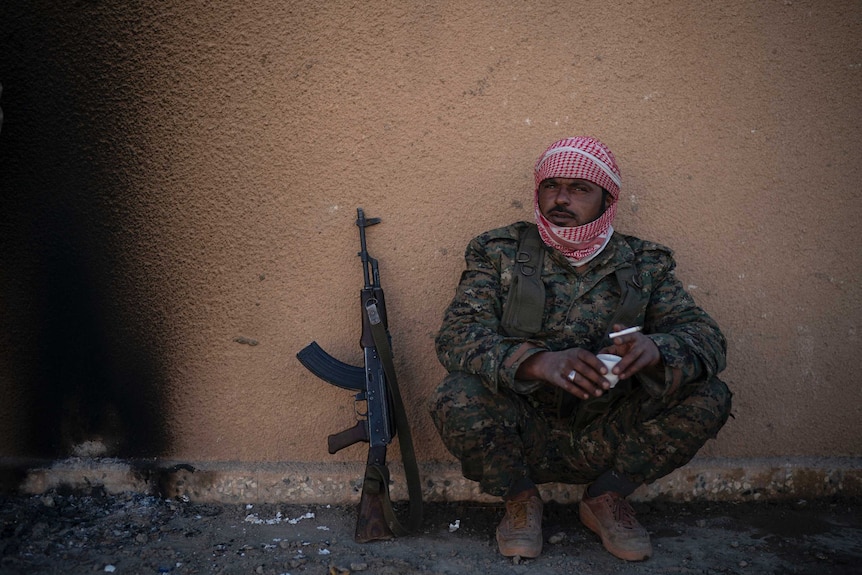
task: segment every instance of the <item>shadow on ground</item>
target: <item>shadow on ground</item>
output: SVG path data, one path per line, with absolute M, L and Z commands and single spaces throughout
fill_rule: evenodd
M 0 496 L 0 574 L 128 573 L 317 574 L 528 574 L 532 575 L 593 574 L 859 574 L 862 561 L 862 501 L 846 499 L 755 503 L 635 503 L 639 518 L 652 534 L 655 555 L 644 563 L 625 563 L 605 553 L 596 537 L 578 522 L 576 506 L 548 504 L 544 522 L 545 550 L 534 560 L 505 559 L 497 553 L 493 532 L 502 515 L 501 507 L 469 504 L 429 504 L 422 533 L 392 541 L 357 545 L 352 539 L 355 517 L 354 507 L 271 504 L 249 506 L 200 503 L 135 494 L 106 495 L 97 488 L 88 494 L 55 492 L 38 496 Z

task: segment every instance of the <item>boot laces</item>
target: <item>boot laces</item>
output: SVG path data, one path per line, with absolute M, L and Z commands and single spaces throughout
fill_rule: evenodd
M 636 519 L 634 510 L 626 500 L 620 497 L 611 497 L 610 502 L 614 519 L 621 526 L 626 529 L 633 529 L 638 524 Z
M 523 528 L 530 524 L 531 515 L 528 511 L 530 506 L 528 501 L 517 501 L 513 502 L 510 502 L 507 508 L 507 513 L 509 514 L 511 523 L 514 529 L 519 529 Z

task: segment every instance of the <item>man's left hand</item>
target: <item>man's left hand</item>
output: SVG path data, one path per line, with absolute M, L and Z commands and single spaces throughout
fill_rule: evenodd
M 658 348 L 654 342 L 641 332 L 630 333 L 613 339 L 613 344 L 603 349 L 601 353 L 615 354 L 623 358 L 612 371 L 622 379 L 630 378 L 644 369 L 661 365 L 661 356 Z M 616 323 L 612 329 L 619 332 L 626 327 Z

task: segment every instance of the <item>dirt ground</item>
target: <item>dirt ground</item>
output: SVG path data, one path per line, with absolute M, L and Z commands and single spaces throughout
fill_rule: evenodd
M 504 559 L 497 551 L 493 532 L 502 515 L 501 507 L 475 504 L 427 504 L 422 533 L 392 541 L 363 544 L 354 543 L 355 507 L 266 505 L 225 505 L 166 499 L 138 494 L 108 495 L 97 489 L 90 493 L 51 493 L 34 497 L 0 495 L 0 575 L 75 573 L 160 574 L 356 574 L 528 574 L 532 575 L 587 574 L 853 574 L 862 572 L 862 500 L 829 500 L 755 503 L 635 503 L 639 518 L 652 534 L 655 556 L 643 563 L 626 563 L 606 554 L 595 536 L 578 522 L 576 506 L 547 504 L 544 523 L 545 550 L 537 560 Z

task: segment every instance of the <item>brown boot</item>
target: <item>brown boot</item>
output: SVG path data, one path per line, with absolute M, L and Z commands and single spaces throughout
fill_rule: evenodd
M 506 502 L 506 514 L 497 529 L 496 536 L 500 553 L 507 557 L 518 556 L 528 558 L 534 558 L 539 556 L 542 550 L 543 543 L 541 521 L 542 523 L 543 503 L 539 497 L 532 496 L 523 500 L 511 500 Z
M 652 547 L 648 533 L 636 520 L 634 511 L 629 503 L 621 496 L 614 492 L 608 492 L 593 498 L 587 497 L 586 492 L 579 506 L 580 519 L 584 525 L 600 536 L 602 542 L 605 549 L 618 558 L 630 561 L 641 561 L 650 557 L 652 553 Z

